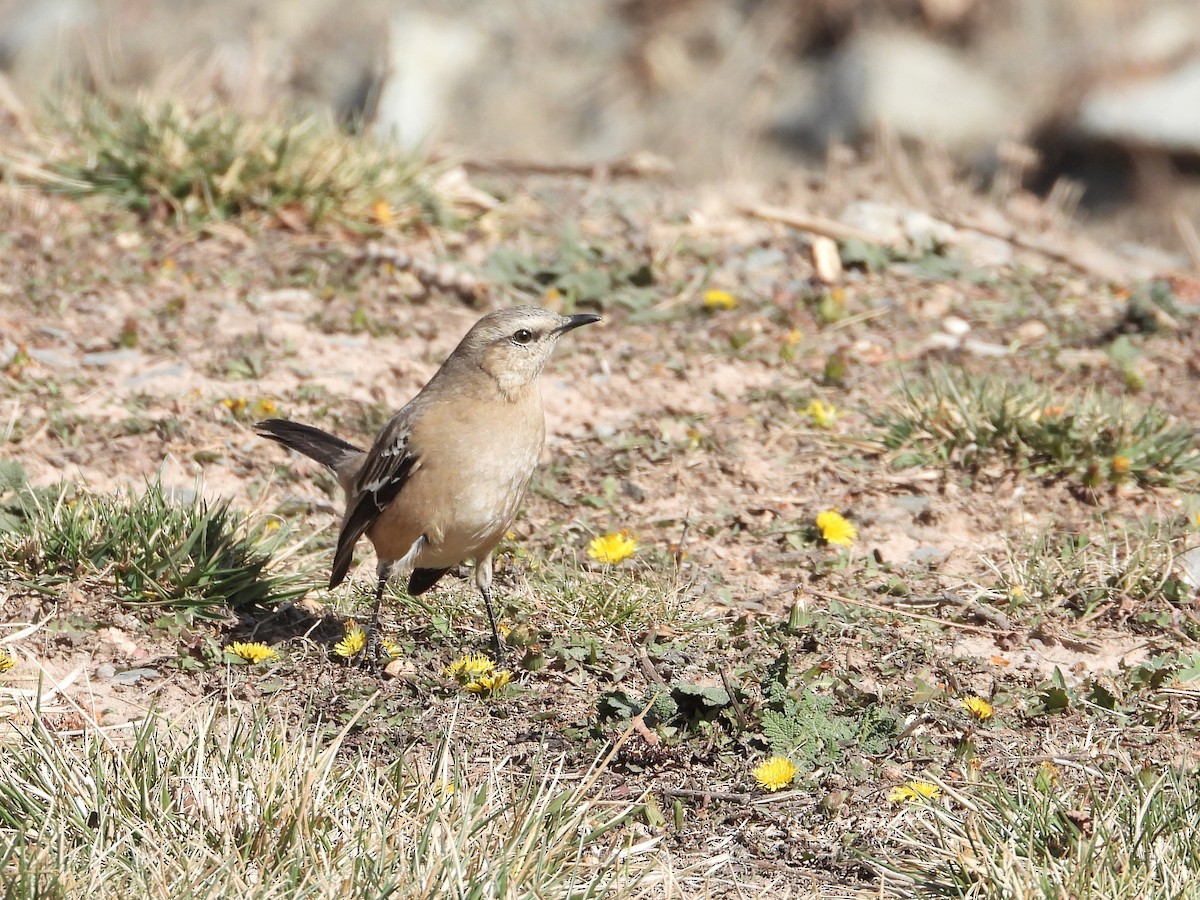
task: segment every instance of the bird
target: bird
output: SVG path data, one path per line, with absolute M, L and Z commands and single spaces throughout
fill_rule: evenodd
M 275 418 L 256 423 L 256 433 L 329 467 L 343 488 L 346 501 L 329 582 L 331 591 L 346 579 L 358 541 L 365 536 L 373 545 L 377 559 L 377 585 L 362 658 L 363 666 L 376 666 L 381 605 L 386 585 L 395 571 L 409 572 L 408 593 L 415 597 L 430 589 L 452 568 L 465 561 L 475 561 L 474 580 L 486 608 L 497 665 L 503 663 L 503 650 L 491 597 L 493 550 L 511 527 L 544 446 L 545 422 L 539 379 L 560 338 L 569 331 L 601 320 L 594 314 L 561 315 L 539 307 L 519 306 L 488 312 L 473 325 L 426 385 L 383 426 L 368 451 L 311 425 Z

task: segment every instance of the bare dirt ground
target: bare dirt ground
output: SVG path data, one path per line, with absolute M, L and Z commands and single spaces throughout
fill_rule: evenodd
M 597 712 L 606 691 L 640 692 L 658 682 L 735 686 L 751 715 L 762 668 L 783 649 L 819 690 L 851 706 L 865 696 L 893 710 L 900 726 L 891 748 L 814 768 L 790 792 L 748 801 L 763 744 L 722 726 L 626 740 L 606 776 L 613 797 L 647 791 L 666 819 L 648 823 L 684 865 L 754 887 L 787 886 L 838 896 L 881 889 L 863 854 L 887 851 L 903 809 L 885 802 L 895 785 L 928 771 L 949 779 L 1024 770 L 1049 757 L 1126 766 L 1195 757 L 1189 730 L 1146 720 L 1096 726 L 1080 708 L 1044 716 L 1037 707 L 1056 666 L 1071 686 L 1126 681 L 1155 655 L 1195 650 L 1195 610 L 1148 608 L 1116 592 L 1100 607 L 1068 613 L 1061 597 L 1014 598 L 1018 559 L 1039 536 L 1161 533 L 1176 550 L 1186 545 L 1195 511 L 1189 489 L 1117 480 L 1096 485 L 962 452 L 906 468 L 881 440 L 877 417 L 898 402 L 904 386 L 947 371 L 1033 380 L 1071 409 L 1088 389 L 1163 410 L 1180 423 L 1200 420 L 1196 373 L 1200 336 L 1186 315 L 1149 334 L 1126 328 L 1128 304 L 1147 271 L 1100 248 L 1034 253 L 1022 244 L 1075 248 L 1075 226 L 1019 218 L 1000 264 L 980 260 L 980 239 L 896 255 L 822 285 L 813 274 L 810 233 L 741 212 L 742 188 L 680 189 L 638 182 L 496 177 L 483 185 L 503 201 L 459 226 L 369 237 L 472 277 L 489 289 L 483 304 L 531 303 L 600 311 L 605 321 L 565 340 L 543 380 L 549 436 L 543 464 L 499 568 L 504 618 L 548 648 L 546 668 L 520 673 L 517 693 L 502 701 L 464 700 L 440 671 L 457 654 L 485 647 L 486 624 L 467 580 L 452 580 L 415 606 L 396 595 L 386 626 L 407 651 L 392 675 L 378 682 L 329 654 L 343 618 L 363 611 L 374 567 L 360 564 L 351 589 L 322 590 L 340 502 L 329 477 L 252 434 L 254 420 L 272 414 L 315 424 L 361 444 L 424 383 L 481 311 L 447 288 L 425 291 L 403 266 L 366 256 L 364 237 L 332 229 L 312 234 L 278 221 L 217 224 L 193 232 L 6 186 L 0 193 L 0 437 L 0 454 L 21 464 L 35 484 L 72 481 L 96 492 L 138 488 L 153 476 L 184 497 L 195 489 L 262 516 L 278 512 L 304 548 L 294 562 L 314 567 L 311 598 L 268 620 L 170 626 L 118 609 L 95 583 L 55 596 L 0 585 L 6 622 L 48 623 L 25 642 L 52 681 L 75 675 L 65 693 L 110 725 L 153 711 L 170 719 L 197 704 L 270 703 L 301 726 L 335 727 L 370 701 L 358 744 L 396 753 L 426 754 L 452 716 L 482 761 L 501 754 L 518 766 L 547 750 L 587 765 L 624 727 Z M 781 185 L 768 194 L 773 205 L 832 214 L 853 198 L 895 196 L 879 172 L 863 171 L 833 186 Z M 210 648 L 250 634 L 276 642 L 284 658 L 266 672 L 214 663 Z M 617 568 L 595 565 L 585 553 L 589 538 L 625 528 L 638 538 L 639 553 Z M 859 538 L 847 552 L 812 539 L 814 516 L 832 508 L 855 523 Z M 992 700 L 997 718 L 976 728 L 956 704 L 972 693 Z M 637 608 L 626 616 L 596 608 L 606 591 Z M 836 407 L 836 420 L 823 428 L 808 410 L 814 400 Z M 1179 302 L 1195 304 L 1195 281 L 1175 272 Z M 709 290 L 728 291 L 734 308 L 705 302 Z M 1019 196 L 989 214 L 1037 207 Z M 1124 329 L 1132 359 L 1111 350 Z M 967 738 L 974 748 L 973 771 L 959 751 Z

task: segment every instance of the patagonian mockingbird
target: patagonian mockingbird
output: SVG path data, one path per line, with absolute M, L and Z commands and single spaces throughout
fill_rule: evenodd
M 331 590 L 346 578 L 357 542 L 365 535 L 372 542 L 378 559 L 375 603 L 368 630 L 364 664 L 376 665 L 380 608 L 386 583 L 395 569 L 409 572 L 408 593 L 414 597 L 430 589 L 451 568 L 468 559 L 475 561 L 475 581 L 486 605 L 497 662 L 503 653 L 490 594 L 493 551 L 513 522 L 544 444 L 545 423 L 538 379 L 560 337 L 570 330 L 600 320 L 595 314 L 564 316 L 536 307 L 516 307 L 488 313 L 474 325 L 423 389 L 388 421 L 367 451 L 314 427 L 280 419 L 264 420 L 255 426 L 258 433 L 331 468 L 345 492 L 346 504 L 330 579 Z

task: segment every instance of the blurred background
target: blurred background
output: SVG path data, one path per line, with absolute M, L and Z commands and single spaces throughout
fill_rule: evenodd
M 1200 211 L 1200 4 L 1193 0 L 494 0 L 490 2 L 389 0 L 0 0 L 0 100 L 11 116 L 75 84 L 100 89 L 135 87 L 195 99 L 215 95 L 250 115 L 287 104 L 333 116 L 350 129 L 371 132 L 417 150 L 477 160 L 585 163 L 628 159 L 646 151 L 663 157 L 682 181 L 770 180 L 820 172 L 828 159 L 869 152 L 882 140 L 935 149 L 986 187 L 998 172 L 1012 178 L 1122 236 L 1181 249 L 1181 233 Z

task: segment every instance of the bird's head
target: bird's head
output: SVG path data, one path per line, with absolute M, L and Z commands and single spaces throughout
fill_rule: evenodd
M 523 306 L 491 312 L 479 320 L 463 339 L 452 355 L 476 364 L 493 379 L 506 395 L 513 394 L 536 381 L 550 357 L 560 337 L 568 331 L 600 320 L 599 316 L 591 314 L 564 316 L 542 308 Z

